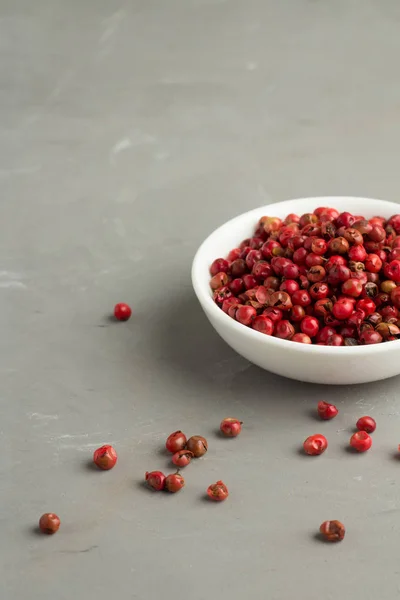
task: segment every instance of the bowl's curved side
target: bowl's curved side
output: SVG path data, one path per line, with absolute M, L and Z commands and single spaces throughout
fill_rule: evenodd
M 394 376 L 400 374 L 400 343 L 392 342 L 380 345 L 385 347 L 385 353 L 363 353 L 364 347 L 343 349 L 351 351 L 329 353 L 304 351 L 304 345 L 293 343 L 284 344 L 278 347 L 267 343 L 271 338 L 264 339 L 262 334 L 249 338 L 243 335 L 238 335 L 237 331 L 230 326 L 229 317 L 225 320 L 219 320 L 202 304 L 203 309 L 211 324 L 228 345 L 239 354 L 251 362 L 264 369 L 285 377 L 305 382 L 335 385 L 340 385 L 366 383 Z M 314 346 L 315 350 L 321 350 L 319 346 Z

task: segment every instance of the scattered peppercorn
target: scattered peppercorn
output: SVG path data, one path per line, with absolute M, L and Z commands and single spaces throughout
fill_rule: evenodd
M 350 446 L 359 452 L 364 452 L 368 450 L 372 445 L 372 439 L 369 434 L 365 431 L 358 431 L 351 436 L 350 441 Z
M 122 321 L 128 321 L 131 316 L 132 311 L 129 305 L 125 303 L 119 303 L 115 305 L 114 310 L 114 315 L 117 320 Z
M 356 426 L 358 430 L 367 432 L 368 434 L 374 432 L 376 428 L 376 422 L 372 417 L 366 416 L 362 416 L 364 417 L 359 418 L 356 424 Z
M 57 532 L 60 526 L 60 519 L 56 514 L 52 513 L 46 513 L 41 516 L 39 523 L 39 527 L 42 532 L 49 535 L 53 534 Z
M 156 491 L 162 491 L 165 487 L 166 476 L 160 471 L 153 471 L 151 472 L 146 472 L 145 475 L 145 479 L 150 487 L 154 489 Z
M 176 466 L 181 467 L 187 466 L 191 461 L 191 460 L 194 456 L 192 452 L 185 449 L 178 451 L 172 456 L 172 461 Z
M 319 455 L 323 453 L 327 449 L 328 445 L 328 441 L 327 441 L 326 437 L 320 434 L 316 434 L 311 436 L 310 436 L 305 440 L 303 444 L 303 448 L 306 454 L 311 455 Z
M 332 419 L 337 416 L 338 412 L 339 412 L 336 406 L 323 401 L 319 401 L 318 404 L 317 408 L 318 414 L 322 420 L 328 420 Z
M 225 500 L 229 494 L 227 486 L 221 481 L 217 481 L 217 482 L 209 486 L 207 490 L 207 495 L 211 500 L 220 502 Z
M 220 425 L 220 430 L 225 436 L 230 437 L 235 437 L 239 435 L 241 431 L 242 427 L 242 422 L 237 419 L 230 417 L 223 419 Z
M 185 448 L 187 440 L 186 435 L 181 431 L 179 430 L 169 435 L 166 441 L 166 448 L 168 452 L 175 453 Z
M 200 436 L 193 436 L 187 441 L 186 448 L 193 453 L 194 457 L 198 458 L 202 456 L 206 453 L 208 449 L 208 445 L 207 441 L 204 437 Z
M 165 490 L 166 490 L 172 493 L 176 493 L 184 487 L 185 483 L 185 481 L 183 477 L 177 472 L 178 473 L 171 474 L 166 477 L 165 482 Z
M 320 532 L 323 537 L 326 541 L 333 542 L 337 542 L 342 540 L 345 536 L 345 529 L 344 525 L 340 522 L 336 520 L 326 521 L 321 524 L 320 528 Z
M 115 465 L 118 457 L 116 452 L 114 448 L 110 445 L 104 445 L 94 451 L 93 457 L 93 461 L 96 465 L 98 467 L 103 470 L 108 470 L 112 469 Z

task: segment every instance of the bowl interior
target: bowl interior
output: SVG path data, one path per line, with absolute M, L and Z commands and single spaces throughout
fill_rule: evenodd
M 252 337 L 261 335 L 251 329 L 242 326 L 225 315 L 218 306 L 214 303 L 209 285 L 210 278 L 209 267 L 216 258 L 226 257 L 231 249 L 238 246 L 245 238 L 252 236 L 259 218 L 264 215 L 281 217 L 285 217 L 292 212 L 300 215 L 314 210 L 320 206 L 325 206 L 335 208 L 341 212 L 347 211 L 370 218 L 378 215 L 388 218 L 393 214 L 400 212 L 400 208 L 397 204 L 381 200 L 353 197 L 314 197 L 287 201 L 263 206 L 238 216 L 227 222 L 212 233 L 201 245 L 193 261 L 192 274 L 192 281 L 195 292 L 204 309 L 216 319 L 225 321 L 229 320 L 231 326 L 243 335 Z M 330 353 L 352 351 L 356 348 L 332 347 L 298 344 L 299 351 Z M 368 352 L 388 350 L 386 344 L 365 346 L 357 346 L 357 351 Z M 288 344 L 287 340 L 281 340 L 274 337 L 264 336 L 266 342 L 279 346 Z M 390 343 L 397 347 L 400 340 Z

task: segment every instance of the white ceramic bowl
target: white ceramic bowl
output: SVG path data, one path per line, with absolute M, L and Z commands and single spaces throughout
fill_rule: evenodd
M 202 307 L 212 325 L 222 338 L 239 354 L 260 367 L 277 374 L 293 379 L 308 382 L 327 384 L 353 384 L 370 382 L 387 378 L 400 374 L 400 340 L 373 345 L 350 347 L 335 347 L 301 344 L 264 335 L 235 321 L 227 315 L 214 303 L 209 285 L 210 276 L 209 269 L 214 259 L 227 256 L 228 252 L 246 238 L 252 236 L 258 220 L 262 215 L 277 216 L 282 218 L 291 213 L 301 214 L 312 211 L 319 206 L 327 206 L 335 208 L 341 212 L 346 211 L 363 215 L 368 218 L 377 215 L 387 217 L 400 212 L 400 205 L 375 199 L 351 197 L 316 197 L 286 201 L 261 207 L 243 214 L 227 222 L 212 233 L 199 248 L 194 259 L 192 269 L 192 281 L 195 292 Z

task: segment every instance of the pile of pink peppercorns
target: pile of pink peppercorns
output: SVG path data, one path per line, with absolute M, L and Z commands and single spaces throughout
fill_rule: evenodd
M 377 216 L 369 219 L 346 212 L 340 213 L 332 208 L 321 207 L 302 215 L 290 214 L 284 219 L 264 216 L 259 220 L 253 236 L 229 252 L 227 259 L 217 258 L 210 267 L 211 279 L 210 283 L 215 303 L 228 315 L 240 323 L 266 335 L 301 343 L 334 346 L 352 346 L 397 340 L 400 335 L 400 213 L 387 219 Z
M 180 468 L 187 466 L 193 458 L 199 458 L 207 452 L 208 448 L 208 442 L 204 437 L 199 435 L 193 436 L 188 439 L 182 431 L 178 430 L 168 436 L 166 443 L 166 450 L 172 454 L 172 463 Z M 145 472 L 145 479 L 150 487 L 157 491 L 161 491 L 165 490 L 173 493 L 179 491 L 186 484 L 184 479 L 178 471 L 167 476 L 161 471 Z M 240 434 L 242 427 L 242 422 L 232 417 L 229 417 L 222 420 L 220 424 L 220 430 L 221 434 L 227 437 L 236 437 Z M 220 502 L 225 500 L 229 494 L 227 486 L 220 480 L 215 483 L 210 485 L 206 491 L 207 495 L 211 500 Z

